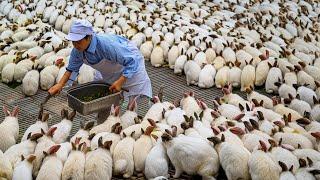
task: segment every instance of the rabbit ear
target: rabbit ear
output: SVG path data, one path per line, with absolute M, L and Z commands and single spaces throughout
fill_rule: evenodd
M 83 129 L 88 131 L 92 129 L 94 125 L 94 121 L 90 121 L 86 123 L 85 124 Z
M 55 145 L 49 148 L 51 149 L 48 150 L 48 154 L 52 155 L 53 154 L 55 153 L 60 149 L 61 145 Z
M 41 121 L 43 122 L 47 122 L 47 121 L 49 118 L 49 114 L 47 113 L 43 113 L 42 116 Z
M 159 137 L 153 134 L 151 134 L 151 137 L 155 139 L 157 141 L 158 138 Z
M 63 119 L 67 118 L 68 114 L 68 110 L 64 109 L 62 109 L 61 112 L 61 118 Z
M 11 116 L 11 113 L 10 112 L 4 104 L 3 109 L 3 111 L 6 117 L 9 116 Z
M 98 140 L 98 147 L 103 147 L 102 139 L 102 135 Z
M 16 117 L 18 116 L 19 111 L 19 107 L 17 106 L 15 106 L 11 114 L 11 116 Z
M 226 95 L 227 95 L 231 93 L 228 88 L 223 88 L 222 90 L 225 96 Z
M 307 165 L 307 164 L 306 160 L 301 158 L 300 160 L 299 158 L 299 162 L 300 168 L 306 167 Z
M 128 104 L 128 108 L 126 108 L 130 111 L 136 111 L 137 104 L 137 100 L 138 96 L 136 96 L 136 97 L 132 99 L 132 101 Z
M 112 103 L 110 111 L 110 115 L 113 115 L 115 111 L 114 103 L 113 105 Z
M 266 143 L 260 140 L 259 141 L 261 148 L 262 151 L 267 152 L 267 148 Z
M 123 137 L 126 138 L 127 136 L 125 132 L 123 132 Z
M 38 114 L 38 119 L 41 120 L 42 120 L 43 108 L 43 106 L 41 106 Z
M 112 141 L 106 141 L 103 145 L 104 148 L 110 150 L 111 144 L 112 146 Z
M 132 137 L 135 135 L 135 131 L 134 131 L 129 135 Z
M 68 120 L 73 121 L 74 118 L 76 114 L 76 111 L 74 110 L 73 109 L 72 114 L 71 112 L 68 116 Z
M 311 135 L 317 139 L 318 140 L 320 140 L 320 131 L 318 132 L 311 132 Z
M 46 136 L 53 137 L 54 133 L 57 129 L 57 127 L 52 127 L 48 130 L 47 134 L 48 135 Z
M 114 116 L 119 116 L 120 114 L 120 106 L 116 106 L 114 109 Z
M 283 172 L 288 171 L 288 168 L 286 164 L 280 161 L 278 161 L 279 164 L 282 169 Z

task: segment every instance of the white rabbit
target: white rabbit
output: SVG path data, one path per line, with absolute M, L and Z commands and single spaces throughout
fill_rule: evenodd
M 282 73 L 280 69 L 276 67 L 272 67 L 269 72 L 267 77 L 265 85 L 266 91 L 268 93 L 277 93 L 278 91 L 278 86 L 275 85 L 275 83 L 280 82 L 284 81 L 283 80 Z
M 296 173 L 295 172 L 295 176 L 296 180 L 312 179 L 312 180 L 316 179 L 316 175 L 312 173 L 313 168 L 310 168 L 310 167 L 313 163 L 313 162 L 308 156 L 307 159 L 306 157 L 307 161 L 303 158 L 300 158 L 299 161 L 300 166 Z M 307 148 L 306 150 L 308 150 Z M 308 160 L 308 164 L 307 162 Z
M 85 64 L 84 64 L 80 67 L 79 72 L 79 74 L 77 78 L 78 78 L 77 80 L 79 84 L 82 84 L 93 81 L 95 76 L 96 70 L 92 68 L 92 67 Z
M 320 119 L 320 105 L 319 104 L 315 104 L 311 111 L 310 116 L 311 119 L 315 121 L 318 121 L 319 123 Z
M 139 139 L 135 141 L 133 151 L 134 166 L 136 171 L 138 172 L 142 172 L 145 168 L 145 161 L 148 154 L 151 149 L 152 149 L 153 145 L 151 134 L 153 130 L 156 127 L 150 126 L 146 129 L 146 130 L 140 137 Z
M 161 176 L 167 177 L 169 176 L 168 174 L 169 166 L 168 168 L 169 162 L 169 160 L 167 155 L 166 150 L 162 144 L 162 142 L 161 138 L 157 138 L 156 136 L 152 136 L 157 139 L 158 139 L 154 147 L 151 149 L 146 158 L 145 165 L 144 173 L 147 178 L 148 179 L 155 178 Z
M 262 102 L 262 103 L 261 107 L 262 106 L 265 108 L 272 109 L 273 107 L 273 103 L 272 99 L 267 96 L 266 96 L 255 91 L 254 92 L 251 88 L 246 90 L 247 94 L 247 99 L 250 101 L 255 102 L 253 101 Z
M 188 86 L 193 84 L 194 85 L 198 85 L 200 70 L 201 72 L 201 68 L 195 61 L 189 60 L 188 60 L 185 65 L 184 67 L 184 71 L 186 75 L 186 79 L 187 83 Z
M 291 86 L 299 84 L 298 83 L 298 81 L 296 72 L 289 72 L 285 74 L 284 77 L 284 82 L 289 85 Z
M 34 58 L 30 58 L 30 59 L 23 60 L 18 63 L 15 67 L 14 72 L 14 80 L 18 82 L 22 82 L 22 81 L 24 77 L 27 73 L 27 72 L 31 70 L 34 64 Z
M 297 75 L 298 85 L 303 86 L 305 86 L 309 88 L 314 90 L 316 87 L 314 78 L 308 74 L 304 71 L 302 69 L 300 66 L 296 65 L 295 68 L 297 72 Z
M 280 172 L 280 178 L 278 178 L 282 180 L 289 179 L 296 179 L 292 171 L 293 166 L 292 164 L 289 170 L 287 166 L 285 163 L 284 163 L 280 161 L 278 161 L 280 166 L 282 170 L 281 174 Z
M 22 81 L 22 90 L 24 94 L 28 96 L 32 96 L 36 94 L 38 90 L 39 86 L 40 75 L 38 71 L 36 70 L 32 70 L 28 72 L 27 73 L 24 77 Z
M 201 51 L 199 52 L 195 55 L 194 61 L 201 67 L 199 68 L 203 68 L 203 65 L 206 64 L 207 64 L 206 55 L 204 52 Z
M 45 151 L 52 146 L 55 145 L 55 144 L 52 139 L 52 137 L 57 128 L 55 126 L 54 128 L 50 128 L 46 134 L 43 130 L 42 133 L 43 135 L 40 139 L 39 137 L 37 145 L 35 148 L 34 153 L 36 157 L 35 161 L 33 163 L 33 175 L 36 176 L 37 176 L 43 160 L 45 156 L 44 156 L 43 152 Z
M 84 123 L 81 121 L 80 122 L 80 127 L 81 127 L 73 137 L 71 137 L 70 142 L 75 143 L 76 138 L 81 138 L 80 142 L 79 143 L 79 144 L 86 143 L 86 146 L 89 147 L 90 147 L 89 132 L 92 128 L 94 125 L 94 121 L 91 121 Z
M 129 102 L 127 109 L 127 110 L 120 118 L 121 124 L 123 129 L 124 129 L 130 126 L 135 124 L 135 117 L 136 119 L 138 115 L 136 111 L 137 109 L 137 104 L 136 100 L 138 99 L 134 98 L 131 102 Z
M 214 49 L 212 48 L 212 44 L 210 41 L 207 45 L 208 48 L 207 48 L 205 52 L 206 54 L 207 63 L 210 64 L 212 64 L 214 60 L 216 57 L 216 53 Z
M 179 178 L 182 173 L 185 172 L 188 174 L 197 174 L 201 175 L 205 179 L 214 179 L 218 172 L 219 168 L 219 158 L 217 152 L 211 147 L 207 141 L 198 138 L 190 137 L 184 135 L 180 135 L 177 137 L 171 137 L 176 135 L 175 130 L 173 130 L 172 135 L 166 133 L 162 135 L 162 141 L 164 146 L 171 161 L 175 168 L 175 173 L 174 178 Z M 191 158 L 193 163 L 187 163 L 191 161 Z
M 75 110 L 71 113 L 69 115 L 68 110 L 64 109 L 62 109 L 61 112 L 61 116 L 62 120 L 61 122 L 56 124 L 50 127 L 52 128 L 57 126 L 57 129 L 54 134 L 53 137 L 53 141 L 56 143 L 62 143 L 66 141 L 71 131 L 72 126 L 72 122 L 76 114 L 76 112 Z
M 16 64 L 14 63 L 10 63 L 6 65 L 5 65 L 3 69 L 2 70 L 1 76 L 2 78 L 2 82 L 7 83 L 9 83 L 13 81 L 14 79 L 14 72 Z
M 270 65 L 268 65 L 269 61 L 270 60 L 265 60 L 260 62 L 259 62 L 256 68 L 256 74 L 255 85 L 258 86 L 262 86 L 266 81 L 268 74 L 268 73 L 270 69 Z
M 244 67 L 241 74 L 241 91 L 245 91 L 247 88 L 254 87 L 255 79 L 255 67 L 250 64 L 249 64 L 245 66 Z
M 295 173 L 299 167 L 299 162 L 296 156 L 290 151 L 280 146 L 278 147 L 273 147 L 271 151 L 271 157 L 275 162 L 279 162 L 280 167 L 281 165 L 282 170 L 287 169 L 285 170 L 290 170 L 283 167 L 285 166 L 289 166 L 291 170 L 290 171 Z
M 19 133 L 19 127 L 18 118 L 19 108 L 16 106 L 11 113 L 6 106 L 3 106 L 3 111 L 5 115 L 5 119 L 3 121 L 0 125 L 0 150 L 4 151 L 4 152 L 8 149 L 13 145 L 15 145 L 18 139 Z
M 63 142 L 65 143 L 60 143 L 60 147 L 61 146 L 59 150 L 58 152 L 57 150 L 57 156 L 62 162 L 64 164 L 68 157 L 68 156 L 72 149 L 72 146 L 70 142 Z
M 205 65 L 199 74 L 199 87 L 204 88 L 209 88 L 213 86 L 214 84 L 214 80 L 216 72 L 216 71 L 212 65 L 210 64 L 206 64 L 208 65 Z
M 168 53 L 168 60 L 170 69 L 174 69 L 175 68 L 176 60 L 178 59 L 179 55 L 179 51 L 178 46 L 174 45 L 170 48 L 170 49 Z
M 313 80 L 319 81 L 320 79 L 320 68 L 314 66 L 308 65 L 304 62 L 299 62 L 299 63 L 306 73 L 307 73 L 315 79 Z
M 131 136 L 126 136 L 126 134 L 124 134 L 124 138 L 119 142 L 115 148 L 113 156 L 114 169 L 113 170 L 115 175 L 123 175 L 124 178 L 128 178 L 132 176 L 134 171 L 134 164 L 133 153 L 135 140 L 133 138 L 134 132 L 133 132 L 129 135 Z
M 84 179 L 96 180 L 105 179 L 107 180 L 112 178 L 113 160 L 110 151 L 111 144 L 114 142 L 110 141 L 107 141 L 103 143 L 101 138 L 100 137 L 98 142 L 99 146 L 97 150 L 91 151 L 86 154 L 85 169 L 85 174 Z
M 159 67 L 163 65 L 164 63 L 164 51 L 162 47 L 160 45 L 160 41 L 153 49 L 151 53 L 150 60 L 152 65 L 156 67 Z
M 235 66 L 234 66 L 230 68 L 229 73 L 229 83 L 234 87 L 239 87 L 241 84 L 241 75 L 242 71 L 239 67 Z
M 316 81 L 315 83 L 317 88 L 315 91 L 318 98 L 319 100 L 320 98 L 320 82 Z
M 35 133 L 41 133 L 41 130 L 46 131 L 44 132 L 48 131 L 48 124 L 47 122 L 49 118 L 49 114 L 47 113 L 43 113 L 43 109 L 41 108 L 39 112 L 38 120 L 37 120 L 35 124 L 30 125 L 26 131 L 25 132 L 21 140 L 22 141 L 28 140 L 27 139 L 27 137 L 30 132 L 31 134 L 31 135 Z
M 24 157 L 22 154 L 22 158 L 20 163 L 18 163 L 18 164 L 14 170 L 13 174 L 13 178 L 11 179 L 18 180 L 33 180 L 32 173 L 33 165 L 33 161 L 34 161 L 36 157 L 33 155 L 29 155 L 27 159 L 24 159 Z
M 192 92 L 187 92 L 189 93 L 184 93 L 182 100 L 181 98 L 180 104 L 182 108 L 185 112 L 185 113 L 188 117 L 190 116 L 194 116 L 194 113 L 199 114 L 201 113 L 201 109 L 196 100 L 195 101 L 194 93 Z
M 114 150 L 116 146 L 121 139 L 120 135 L 122 128 L 119 124 L 117 124 L 112 127 L 112 132 L 105 132 L 99 133 L 93 137 L 93 139 L 91 141 L 91 149 L 95 149 L 99 147 L 98 142 L 99 138 L 102 137 L 102 140 L 105 141 L 112 141 L 112 144 L 109 150 L 110 150 L 111 154 L 113 155 Z
M 267 148 L 266 144 L 262 141 L 260 141 L 261 148 L 257 150 L 254 151 L 251 155 L 248 161 L 249 172 L 250 172 L 252 179 L 262 179 L 267 177 L 271 179 L 279 179 L 280 172 L 280 168 L 278 167 L 277 163 L 275 163 L 267 152 Z
M 223 50 L 222 55 L 226 62 L 230 62 L 235 63 L 236 59 L 236 55 L 234 51 L 231 49 L 233 48 L 227 47 Z
M 185 119 L 184 120 L 185 111 L 184 111 L 180 108 L 175 108 L 173 109 L 165 112 L 165 114 L 166 120 L 168 125 L 171 126 L 176 126 L 177 128 L 177 133 L 178 135 L 183 133 L 183 130 L 180 125 L 182 124 L 180 123 L 183 123 Z
M 75 143 L 72 142 L 72 150 L 69 155 L 67 159 L 64 164 L 64 166 L 62 172 L 62 180 L 75 179 L 80 180 L 84 180 L 85 168 L 85 164 L 86 156 L 84 152 L 88 150 L 87 149 L 86 143 L 83 143 L 79 144 L 81 138 L 77 138 L 75 141 Z
M 160 100 L 158 96 L 154 96 L 152 99 L 153 103 L 154 103 L 149 109 L 145 115 L 142 122 L 141 123 L 144 130 L 150 125 L 148 121 L 148 119 L 153 119 L 156 123 L 161 122 L 161 121 L 163 118 L 163 109 L 165 108 L 163 104 Z M 140 132 L 140 129 L 139 130 Z
M 21 155 L 27 156 L 33 153 L 35 149 L 37 142 L 38 139 L 44 135 L 40 133 L 34 134 L 33 133 L 32 137 L 30 132 L 29 135 L 28 140 L 22 142 L 18 144 L 11 146 L 4 154 L 12 164 L 12 167 L 16 167 L 18 162 L 20 161 Z
M 59 72 L 56 78 L 56 83 L 60 83 L 59 82 L 63 76 L 66 71 L 66 66 L 64 66 L 60 68 L 59 71 Z
M 211 138 L 207 138 L 215 144 L 215 148 L 216 148 L 219 155 L 220 164 L 225 171 L 228 179 L 239 179 L 237 178 L 246 179 L 250 179 L 249 169 L 247 165 L 250 157 L 250 153 L 247 149 L 243 147 L 225 140 L 225 136 L 226 135 L 222 134 L 220 139 L 215 137 Z
M 6 157 L 6 155 L 5 157 L 3 153 L 0 149 L 0 178 L 3 179 L 12 179 L 12 177 L 13 171 L 12 166 L 10 162 Z
M 224 58 L 220 56 L 217 56 L 214 60 L 212 64 L 215 68 L 217 70 L 219 70 L 224 67 L 226 63 L 225 62 Z
M 301 116 L 307 116 L 305 115 L 309 116 L 311 112 L 311 107 L 307 102 L 297 99 L 293 99 L 293 97 L 289 98 L 291 102 L 288 102 L 286 103 L 290 105 L 288 107 L 293 110 L 297 111 Z
M 289 116 L 290 113 L 292 117 L 292 120 L 294 121 L 303 117 L 304 116 L 302 116 L 296 111 L 287 107 L 283 104 L 280 103 L 278 99 L 274 98 L 273 97 L 274 105 L 273 110 L 274 112 L 279 114 L 283 116 L 284 115 Z
M 313 99 L 317 97 L 316 93 L 311 89 L 307 87 L 303 86 L 300 86 L 297 90 L 297 94 L 299 97 L 299 99 L 305 101 L 312 106 L 314 105 L 314 101 Z
M 306 137 L 300 134 L 294 133 L 288 133 L 278 132 L 274 135 L 274 139 L 278 141 L 280 141 L 281 138 L 283 144 L 288 144 L 294 147 L 295 148 L 301 147 L 303 149 L 308 148 L 313 149 L 313 145 L 311 141 Z
M 43 162 L 37 177 L 36 180 L 48 180 L 46 179 L 55 180 L 61 180 L 61 176 L 63 168 L 63 162 L 58 158 L 56 154 L 58 150 L 59 150 L 61 146 L 59 145 L 52 145 L 47 151 L 43 151 L 43 152 L 45 155 Z
M 46 60 L 50 58 L 52 56 L 54 56 L 54 60 L 56 57 L 55 53 L 56 52 L 52 51 L 50 52 L 49 52 L 45 54 L 42 55 L 38 60 L 38 65 L 36 67 L 41 69 L 45 67 Z
M 47 90 L 55 84 L 56 80 L 56 78 L 59 72 L 59 68 L 55 65 L 51 65 L 46 67 L 40 72 L 40 85 L 41 89 L 46 90 Z
M 116 124 L 120 124 L 121 120 L 120 119 L 120 107 L 118 106 L 114 107 L 114 105 L 112 105 L 109 116 L 103 123 L 98 125 L 94 127 L 90 130 L 90 134 L 97 134 L 101 132 L 111 132 L 112 126 L 114 126 Z
M 122 130 L 120 134 L 122 139 L 123 138 L 125 137 L 122 135 L 127 134 L 132 134 L 130 133 L 135 132 L 133 136 L 133 137 L 136 141 L 142 134 L 141 128 L 143 127 L 142 124 L 134 124 L 136 125 L 132 125 L 128 127 L 127 128 Z M 146 120 L 141 122 L 144 122 L 145 125 L 143 125 L 147 127 L 150 126 L 150 123 Z
M 187 56 L 185 55 L 180 55 L 176 60 L 174 66 L 174 74 L 176 74 L 181 75 L 183 71 L 185 64 L 187 61 Z
M 150 60 L 151 55 L 153 48 L 153 44 L 151 40 L 151 36 L 150 38 L 147 38 L 145 42 L 140 46 L 140 50 L 144 57 L 147 61 Z
M 281 84 L 281 82 L 276 82 L 275 86 L 276 84 L 279 87 L 278 92 L 280 97 L 285 98 L 289 98 L 289 95 L 293 97 L 294 98 L 296 97 L 297 93 L 296 89 L 290 85 L 286 84 Z
M 224 66 L 218 70 L 216 74 L 215 80 L 215 84 L 217 88 L 221 88 L 225 86 L 227 83 L 228 85 L 230 74 L 229 76 L 230 72 L 230 68 L 228 66 Z

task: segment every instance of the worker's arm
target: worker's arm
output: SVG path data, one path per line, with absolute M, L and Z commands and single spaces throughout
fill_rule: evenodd
M 120 91 L 123 84 L 136 73 L 137 73 L 140 65 L 139 57 L 140 55 L 142 59 L 142 56 L 138 49 L 132 44 L 127 42 L 121 43 L 117 41 L 111 41 L 107 38 L 102 40 L 106 41 L 102 47 L 104 59 L 108 59 L 109 60 L 120 64 L 124 67 L 122 76 L 117 80 L 114 82 L 110 88 L 111 91 Z
M 109 90 L 113 92 L 117 92 L 120 91 L 127 78 L 126 77 L 122 75 L 123 76 L 119 76 L 121 77 L 113 83 L 110 87 Z
M 60 81 L 55 85 L 48 90 L 48 93 L 52 95 L 54 95 L 59 94 L 62 89 L 65 85 L 69 79 L 72 73 L 73 72 L 67 71 L 66 71 Z
M 79 57 L 79 53 L 74 47 L 73 49 L 71 52 L 71 53 L 68 65 L 66 68 L 66 71 L 60 81 L 55 85 L 51 87 L 48 91 L 51 95 L 54 95 L 59 94 L 62 89 L 65 85 L 69 79 L 73 71 L 74 72 L 79 72 L 79 70 L 83 63 L 80 56 Z

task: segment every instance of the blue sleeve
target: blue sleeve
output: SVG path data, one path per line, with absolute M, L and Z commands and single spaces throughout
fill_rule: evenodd
M 67 71 L 74 72 L 79 72 L 80 67 L 82 66 L 83 62 L 79 53 L 74 47 L 71 52 L 67 68 L 66 69 Z
M 120 64 L 124 67 L 123 74 L 126 78 L 130 78 L 138 71 L 139 63 L 138 55 L 139 51 L 137 51 L 133 50 L 127 42 L 121 42 L 105 39 L 102 46 L 103 54 L 104 58 L 105 58 L 113 62 L 119 63 Z

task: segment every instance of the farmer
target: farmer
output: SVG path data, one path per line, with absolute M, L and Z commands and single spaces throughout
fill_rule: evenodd
M 75 20 L 71 27 L 66 39 L 72 41 L 74 48 L 72 49 L 68 65 L 62 79 L 47 91 L 52 95 L 58 94 L 66 84 L 70 77 L 72 72 L 78 73 L 81 66 L 84 64 L 88 65 L 95 69 L 99 72 L 100 76 L 95 77 L 95 80 L 101 80 L 101 78 L 106 82 L 110 84 L 109 90 L 113 92 L 117 92 L 121 90 L 121 88 L 125 88 L 129 90 L 128 92 L 123 92 L 124 98 L 126 102 L 130 102 L 133 98 L 137 97 L 141 99 L 146 97 L 149 99 L 152 95 L 152 91 L 151 82 L 146 71 L 143 57 L 138 48 L 131 42 L 122 36 L 107 34 L 96 34 L 93 29 L 92 24 L 86 20 Z M 98 113 L 98 120 L 104 120 L 109 115 L 107 111 Z

